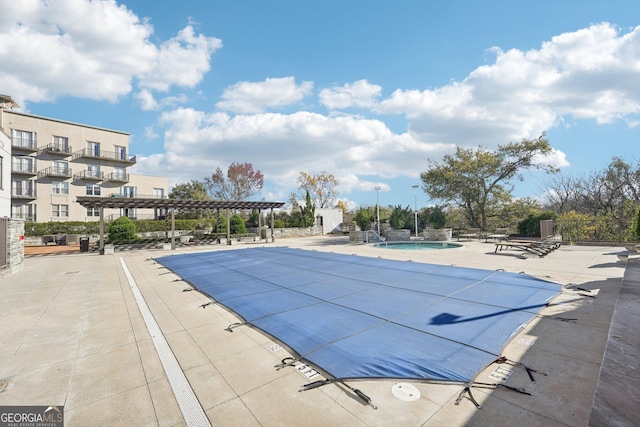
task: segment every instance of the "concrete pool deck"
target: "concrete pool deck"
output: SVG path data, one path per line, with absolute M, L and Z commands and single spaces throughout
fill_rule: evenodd
M 502 388 L 472 388 L 472 395 L 483 407 L 478 410 L 465 392 L 457 405 L 463 386 L 410 382 L 420 393 L 404 400 L 391 393 L 398 380 L 347 381 L 347 385 L 369 395 L 377 409 L 363 404 L 346 385 L 334 384 L 299 393 L 300 386 L 323 378 L 319 375 L 310 378 L 307 369 L 273 367 L 290 354 L 271 338 L 247 326 L 224 331 L 237 317 L 216 303 L 201 308 L 211 300 L 197 292 L 183 292 L 190 287 L 151 259 L 171 253 L 163 250 L 142 250 L 103 255 L 80 253 L 27 257 L 24 270 L 0 280 L 0 405 L 64 405 L 66 425 L 187 425 L 156 347 L 157 335 L 163 335 L 210 424 L 237 426 L 343 425 L 364 426 L 392 425 L 585 426 L 620 415 L 637 422 L 638 406 L 637 387 L 631 387 L 625 414 L 611 414 L 609 395 L 598 384 L 606 354 L 615 351 L 609 331 L 616 307 L 627 303 L 618 301 L 626 268 L 636 265 L 637 258 L 624 265 L 616 256 L 625 249 L 612 247 L 564 246 L 541 259 L 515 250 L 493 254 L 494 244 L 472 241 L 460 248 L 441 250 L 392 250 L 350 243 L 340 236 L 276 240 L 272 245 L 420 262 L 522 272 L 566 285 L 566 291 L 529 324 L 507 345 L 502 354 L 535 370 L 533 383 L 522 366 L 491 364 L 475 380 L 492 384 L 509 375 L 506 386 L 525 389 L 531 396 Z M 616 388 L 623 388 L 619 377 L 638 382 L 637 355 L 625 365 L 612 364 L 601 382 L 616 377 Z M 149 332 L 129 279 L 133 280 L 161 332 Z M 638 315 L 638 270 L 631 278 L 631 312 Z M 176 253 L 215 250 L 241 250 L 247 246 L 222 246 L 180 248 Z M 637 343 L 637 327 L 630 341 Z

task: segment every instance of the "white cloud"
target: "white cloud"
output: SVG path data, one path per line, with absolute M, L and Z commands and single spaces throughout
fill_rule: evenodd
M 490 49 L 496 56 L 494 63 L 474 69 L 465 80 L 430 90 L 412 90 L 398 89 L 375 108 L 378 113 L 403 114 L 410 120 L 410 129 L 416 139 L 462 145 L 481 145 L 491 148 L 509 141 L 517 141 L 523 138 L 532 138 L 568 119 L 591 119 L 602 125 L 623 119 L 632 127 L 637 123 L 640 110 L 640 94 L 637 89 L 640 34 L 640 26 L 621 36 L 612 24 L 602 23 L 571 33 L 561 34 L 542 44 L 541 49 L 524 52 L 514 49 L 505 52 L 498 48 Z
M 279 186 L 294 191 L 297 187 L 296 180 L 301 170 L 312 174 L 327 170 L 339 178 L 341 192 L 348 193 L 354 190 L 371 189 L 377 184 L 385 187 L 385 183 L 362 181 L 357 176 L 381 176 L 385 177 L 416 176 L 424 168 L 428 155 L 440 156 L 452 148 L 448 146 L 423 143 L 414 139 L 410 134 L 393 134 L 382 121 L 345 115 L 332 117 L 310 112 L 298 112 L 291 114 L 269 113 L 231 116 L 224 113 L 206 113 L 187 108 L 180 108 L 163 113 L 160 125 L 165 127 L 165 153 L 150 163 L 145 159 L 139 159 L 138 166 L 147 171 L 161 169 L 171 177 L 171 182 L 176 182 L 187 173 L 194 179 L 200 179 L 210 174 L 218 167 L 224 168 L 234 161 L 249 162 Z
M 319 101 L 329 109 L 343 109 L 353 107 L 359 107 L 370 108 L 375 106 L 376 98 L 380 96 L 382 90 L 381 86 L 371 84 L 366 80 L 360 80 L 353 83 L 348 83 L 340 87 L 326 88 L 320 91 L 319 96 Z
M 0 79 L 3 83 L 3 91 L 19 99 L 36 102 L 53 100 L 59 96 L 69 96 L 114 102 L 131 92 L 135 83 L 143 89 L 166 90 L 171 86 L 191 87 L 199 82 L 209 69 L 209 60 L 212 53 L 222 45 L 219 39 L 194 34 L 193 27 L 187 26 L 175 37 L 157 46 L 152 42 L 153 28 L 145 19 L 141 19 L 125 7 L 113 1 L 64 0 L 32 1 L 3 2 L 0 20 Z M 147 96 L 143 105 L 150 106 L 151 99 Z
M 261 82 L 239 82 L 228 88 L 224 92 L 221 97 L 223 99 L 217 103 L 216 107 L 220 110 L 243 114 L 261 113 L 270 108 L 278 108 L 288 106 L 298 102 L 310 94 L 313 88 L 313 83 L 308 81 L 301 84 L 297 85 L 294 77 L 285 77 L 281 78 L 268 78 Z

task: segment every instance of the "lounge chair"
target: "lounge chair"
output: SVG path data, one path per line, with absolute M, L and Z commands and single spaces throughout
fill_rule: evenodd
M 458 241 L 462 238 L 468 239 L 479 238 L 481 228 L 470 228 L 466 230 L 463 233 L 458 235 Z
M 495 243 L 496 247 L 494 253 L 510 248 L 523 250 L 534 254 L 543 257 L 561 246 L 561 242 L 547 238 L 533 241 L 503 240 Z
M 487 240 L 492 239 L 499 240 L 504 240 L 509 238 L 508 228 L 496 228 L 495 232 L 492 234 L 488 234 L 486 237 Z

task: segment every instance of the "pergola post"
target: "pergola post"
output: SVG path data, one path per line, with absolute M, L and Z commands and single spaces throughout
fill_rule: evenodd
M 274 211 L 272 207 L 270 212 L 271 218 L 271 242 L 274 242 L 275 237 L 274 236 Z
M 99 249 L 99 253 L 100 255 L 104 255 L 104 208 L 100 206 L 99 211 L 99 230 L 100 238 Z
M 171 250 L 175 250 L 175 208 L 171 208 Z
M 230 209 L 227 209 L 226 211 L 227 225 L 227 245 L 231 245 L 231 241 L 230 224 Z
M 261 209 L 258 209 L 258 238 L 260 242 L 261 240 L 261 230 L 262 226 Z

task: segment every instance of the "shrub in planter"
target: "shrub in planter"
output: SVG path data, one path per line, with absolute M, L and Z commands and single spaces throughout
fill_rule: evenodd
M 109 243 L 115 244 L 119 243 L 132 242 L 137 240 L 135 226 L 132 221 L 128 218 L 123 216 L 117 219 L 110 224 L 108 234 L 109 232 Z

